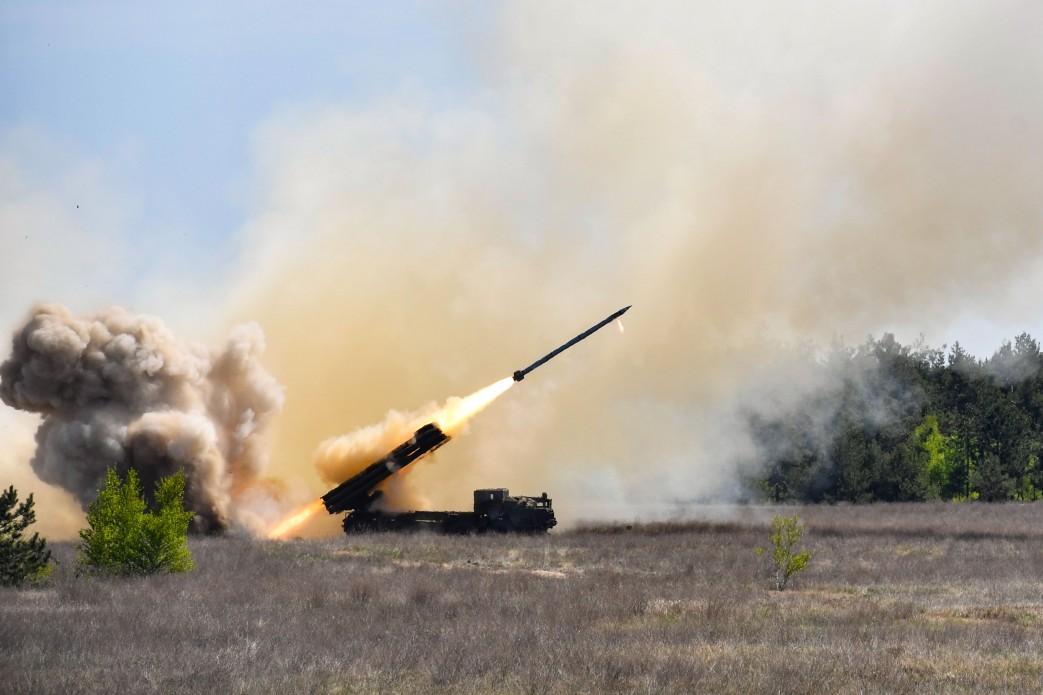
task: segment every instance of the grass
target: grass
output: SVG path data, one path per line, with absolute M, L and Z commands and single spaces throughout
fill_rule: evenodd
M 1040 692 L 1043 688 L 1043 503 L 1020 505 L 890 505 L 806 508 L 797 510 L 807 522 L 812 562 L 785 593 L 771 591 L 770 571 L 751 549 L 766 544 L 772 509 L 742 507 L 729 521 L 592 527 L 541 537 L 453 537 L 378 535 L 280 543 L 228 538 L 194 539 L 195 573 L 145 579 L 76 577 L 73 546 L 57 545 L 58 569 L 44 587 L 0 590 L 0 686 L 6 692 L 140 692 L 189 693 L 325 692 L 564 693 L 640 692 L 807 693 Z

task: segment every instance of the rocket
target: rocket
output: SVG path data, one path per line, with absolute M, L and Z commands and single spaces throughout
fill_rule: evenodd
M 524 369 L 518 370 L 513 373 L 513 377 L 514 381 L 519 382 L 530 372 L 536 369 L 562 352 L 576 344 L 615 320 L 618 319 L 631 308 L 630 304 L 609 316 L 534 362 Z

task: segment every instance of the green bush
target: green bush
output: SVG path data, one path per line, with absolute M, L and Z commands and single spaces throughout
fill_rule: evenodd
M 108 470 L 105 484 L 98 497 L 90 506 L 87 514 L 88 528 L 81 531 L 80 560 L 84 565 L 98 570 L 120 574 L 150 574 L 158 572 L 185 572 L 194 568 L 187 542 L 188 527 L 193 514 L 183 508 L 185 477 L 181 472 L 158 481 L 155 496 L 155 510 L 150 512 L 145 504 L 137 474 L 132 468 L 123 482 L 113 468 Z
M 0 585 L 12 586 L 21 584 L 28 580 L 45 577 L 49 572 L 50 551 L 46 548 L 46 541 L 34 533 L 30 539 L 23 539 L 25 529 L 35 522 L 34 501 L 32 493 L 19 505 L 17 491 L 11 486 L 0 495 Z
M 806 551 L 797 552 L 797 545 L 804 535 L 804 527 L 799 517 L 795 515 L 791 517 L 781 516 L 775 516 L 772 525 L 772 533 L 770 539 L 773 546 L 772 559 L 774 568 L 775 582 L 776 589 L 780 591 L 785 589 L 791 576 L 807 567 L 812 555 Z M 764 555 L 764 548 L 756 548 L 755 552 L 759 555 Z

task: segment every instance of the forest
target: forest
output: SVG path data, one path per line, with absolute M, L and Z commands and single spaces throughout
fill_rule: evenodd
M 1043 446 L 1043 375 L 1039 343 L 1025 332 L 1000 347 L 989 359 L 976 359 L 957 343 L 937 349 L 921 344 L 903 345 L 889 333 L 856 347 L 835 346 L 811 359 L 810 368 L 825 386 L 785 407 L 749 409 L 745 416 L 754 440 L 766 461 L 752 485 L 762 499 L 775 502 L 855 502 L 945 500 L 1033 500 L 1043 498 L 1043 471 L 1039 462 Z

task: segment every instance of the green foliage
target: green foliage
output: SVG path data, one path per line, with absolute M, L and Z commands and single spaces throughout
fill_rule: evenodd
M 81 531 L 81 563 L 97 569 L 115 571 L 127 569 L 136 555 L 146 506 L 141 494 L 138 476 L 134 470 L 130 470 L 125 483 L 121 481 L 115 470 L 111 468 L 107 471 L 105 484 L 94 502 L 90 505 L 87 516 L 88 528 Z
M 922 475 L 927 497 L 932 500 L 941 498 L 951 476 L 952 462 L 951 450 L 952 446 L 951 438 L 942 434 L 936 415 L 928 414 L 914 430 L 911 439 L 911 443 L 921 455 L 923 463 Z
M 811 559 L 811 554 L 806 551 L 798 551 L 797 547 L 804 535 L 804 525 L 797 514 L 791 517 L 776 515 L 773 520 L 770 540 L 773 547 L 771 557 L 774 570 L 776 589 L 780 591 L 785 589 L 791 577 L 798 572 L 806 568 Z M 754 552 L 759 556 L 763 556 L 765 549 L 758 547 Z
M 193 569 L 193 564 L 187 541 L 187 533 L 192 514 L 183 508 L 185 480 L 182 472 L 160 480 L 155 491 L 155 511 L 149 511 L 144 500 L 137 473 L 132 469 L 128 472 L 126 482 L 122 481 L 114 469 L 108 469 L 106 481 L 96 500 L 90 505 L 87 516 L 88 528 L 81 531 L 80 558 L 84 565 L 102 571 L 120 574 L 150 574 L 158 572 L 184 572 Z
M 52 563 L 48 563 L 41 566 L 27 578 L 28 583 L 33 584 L 41 584 L 46 583 L 53 574 L 56 565 Z
M 11 485 L 7 490 L 0 494 L 0 585 L 12 586 L 21 584 L 26 581 L 44 578 L 50 571 L 50 552 L 46 546 L 46 542 L 35 533 L 28 539 L 24 538 L 25 530 L 35 522 L 34 500 L 31 493 L 22 504 L 18 502 L 18 493 Z
M 984 456 L 971 479 L 982 500 L 990 502 L 1007 500 L 1012 497 L 1017 483 L 1011 476 L 998 455 L 993 453 L 989 453 Z
M 159 481 L 155 495 L 157 511 L 144 517 L 142 562 L 141 566 L 145 572 L 155 572 L 163 570 L 173 572 L 185 572 L 193 569 L 193 563 L 187 542 L 188 528 L 193 515 L 183 507 L 185 480 L 183 473 L 174 474 Z
M 1034 501 L 1043 499 L 1043 490 L 1040 486 L 1040 460 L 1038 455 L 1034 454 L 1030 456 L 1019 483 L 1018 488 L 1015 494 L 1016 498 L 1021 501 Z
M 1002 345 L 989 359 L 977 360 L 956 343 L 947 352 L 920 345 L 904 346 L 888 334 L 853 348 L 838 345 L 825 355 L 809 357 L 808 370 L 819 375 L 820 388 L 784 408 L 752 412 L 748 427 L 768 459 L 763 477 L 753 487 L 773 501 L 831 502 L 911 501 L 925 499 L 999 501 L 1043 498 L 1043 359 L 1039 344 L 1025 333 Z

